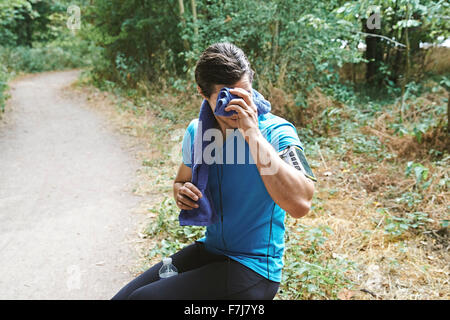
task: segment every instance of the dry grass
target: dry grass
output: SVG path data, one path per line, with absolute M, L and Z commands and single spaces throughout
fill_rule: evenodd
M 449 60 L 450 52 L 450 48 L 444 47 L 433 47 L 428 49 L 424 62 L 424 71 L 433 73 L 434 74 L 445 74 L 450 72 L 450 58 Z
M 444 156 L 449 153 L 449 135 L 441 124 L 425 133 L 420 144 L 415 137 L 407 136 L 399 137 L 388 126 L 401 105 L 396 105 L 389 109 L 395 111 L 381 113 L 371 125 L 360 128 L 361 132 L 378 138 L 394 157 L 393 159 L 374 159 L 363 154 L 347 153 L 341 160 L 325 158 L 329 168 L 333 168 L 331 175 L 324 176 L 325 168 L 317 168 L 319 179 L 318 197 L 322 207 L 321 213 L 314 213 L 304 220 L 317 224 L 327 224 L 334 232 L 325 245 L 330 255 L 339 254 L 348 257 L 362 268 L 358 271 L 354 270 L 347 275 L 357 286 L 350 296 L 357 299 L 448 299 L 450 295 L 449 275 L 450 271 L 449 238 L 448 227 L 442 228 L 439 221 L 449 220 L 449 198 L 448 184 L 450 172 L 447 159 L 446 164 L 436 165 L 433 158 L 429 153 L 430 149 L 440 150 Z M 407 213 L 418 211 L 426 213 L 433 221 L 428 223 L 422 228 L 410 228 L 397 236 L 386 234 L 387 226 L 387 215 L 405 218 Z M 441 91 L 432 94 L 428 93 L 410 102 L 412 107 L 403 116 L 404 121 L 412 123 L 419 121 L 425 112 L 429 115 L 434 112 L 434 108 L 447 94 Z M 429 170 L 428 177 L 433 180 L 426 190 L 422 190 L 413 175 L 405 176 L 405 170 L 409 160 L 419 163 Z M 411 207 L 398 199 L 408 192 L 416 192 L 422 196 L 420 203 Z M 332 189 L 340 190 L 330 195 Z M 347 168 L 359 168 L 354 170 Z
M 379 299 L 450 299 L 449 270 L 449 251 L 448 235 L 442 236 L 433 232 L 406 232 L 400 237 L 392 238 L 385 234 L 386 218 L 377 209 L 390 206 L 389 199 L 385 199 L 391 184 L 401 188 L 411 182 L 393 174 L 386 165 L 381 165 L 376 174 L 362 174 L 352 173 L 341 167 L 341 162 L 327 159 L 328 167 L 333 168 L 331 176 L 324 168 L 315 168 L 319 180 L 315 197 L 320 201 L 321 210 L 312 210 L 308 216 L 302 218 L 302 223 L 312 226 L 328 225 L 333 231 L 323 249 L 328 257 L 341 256 L 354 262 L 360 267 L 346 274 L 356 285 L 349 295 L 354 299 L 374 299 L 374 294 Z M 448 192 L 441 203 L 433 202 L 432 207 L 438 211 L 433 215 L 436 220 L 445 215 L 448 198 Z M 337 193 L 329 194 L 331 189 L 339 189 Z M 387 179 L 390 183 L 376 183 Z M 430 204 L 422 210 L 429 210 Z M 353 159 L 358 162 L 363 159 Z
M 305 104 L 300 108 L 296 106 L 294 95 L 287 93 L 280 88 L 269 85 L 267 89 L 267 99 L 271 102 L 272 108 L 271 112 L 291 122 L 300 127 L 304 127 L 308 124 L 313 123 L 312 129 L 314 133 L 320 135 L 324 134 L 328 136 L 335 135 L 339 132 L 336 127 L 330 126 L 327 118 L 317 116 L 323 114 L 325 110 L 331 110 L 334 108 L 341 108 L 342 112 L 342 104 L 333 100 L 324 94 L 319 87 L 314 87 L 308 95 Z M 341 113 L 340 117 L 346 117 L 345 113 Z
M 386 125 L 393 120 L 393 113 L 383 113 L 376 118 L 372 126 L 362 128 L 362 131 L 367 134 L 372 134 L 378 137 L 383 144 L 390 148 L 391 152 L 395 153 L 401 158 L 408 160 L 430 158 L 428 151 L 432 149 L 450 153 L 450 135 L 445 131 L 444 120 L 445 118 L 436 114 L 436 105 L 442 102 L 442 98 L 446 96 L 446 92 L 443 89 L 435 93 L 427 93 L 417 98 L 414 102 L 406 101 L 409 107 L 408 111 L 403 113 L 399 111 L 405 123 L 418 123 L 424 115 L 438 119 L 441 119 L 439 124 L 434 128 L 424 134 L 421 143 L 414 136 L 405 136 L 401 137 L 393 133 L 395 132 Z M 393 108 L 398 110 L 401 108 L 401 104 L 399 103 Z
M 450 299 L 450 253 L 449 234 L 448 227 L 442 227 L 440 222 L 449 219 L 449 204 L 450 195 L 448 189 L 450 172 L 449 167 L 449 136 L 443 123 L 439 123 L 424 134 L 420 143 L 414 136 L 399 136 L 388 126 L 401 111 L 400 103 L 387 107 L 368 125 L 359 128 L 359 132 L 369 137 L 375 137 L 393 158 L 383 158 L 385 153 L 380 153 L 375 157 L 369 154 L 353 152 L 351 148 L 338 157 L 324 150 L 310 159 L 321 165 L 313 168 L 318 178 L 312 210 L 300 222 L 312 228 L 327 225 L 333 232 L 322 247 L 322 255 L 331 261 L 338 257 L 355 263 L 355 267 L 346 271 L 345 276 L 354 283 L 351 288 L 342 288 L 337 296 L 341 299 Z M 442 104 L 447 93 L 441 90 L 433 93 L 427 93 L 410 101 L 404 101 L 410 106 L 402 116 L 405 124 L 420 123 L 424 114 L 441 120 L 442 115 L 434 114 L 436 105 Z M 434 221 L 417 228 L 411 227 L 397 235 L 389 232 L 390 217 L 404 218 L 417 211 L 423 212 Z M 405 170 L 409 161 L 419 163 L 428 169 L 428 176 L 431 182 L 423 191 L 413 174 L 406 176 Z M 313 115 L 334 104 L 318 90 L 310 96 Z M 398 200 L 410 193 L 418 193 L 421 198 L 420 203 L 411 207 L 404 201 Z M 430 148 L 442 152 L 442 159 L 448 159 L 437 166 L 435 156 L 429 154 Z M 287 230 L 293 232 L 296 222 L 288 219 Z M 349 121 L 344 112 L 342 120 Z

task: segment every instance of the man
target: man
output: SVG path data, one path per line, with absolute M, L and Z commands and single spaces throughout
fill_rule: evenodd
M 283 263 L 285 211 L 296 219 L 302 217 L 309 211 L 314 190 L 314 184 L 310 175 L 283 160 L 278 154 L 287 148 L 303 149 L 294 126 L 287 121 L 270 113 L 260 114 L 253 100 L 252 88 L 253 72 L 242 50 L 230 43 L 218 43 L 206 48 L 197 63 L 195 74 L 199 92 L 214 112 L 219 91 L 225 87 L 230 88 L 230 93 L 241 98 L 231 100 L 224 111 L 234 110 L 238 113 L 230 117 L 214 115 L 217 129 L 223 134 L 223 145 L 217 145 L 217 150 L 223 150 L 223 155 L 236 153 L 236 146 L 244 146 L 237 153 L 245 151 L 250 159 L 242 163 L 224 161 L 209 165 L 208 186 L 216 211 L 220 213 L 221 221 L 208 226 L 204 237 L 171 256 L 179 275 L 159 280 L 158 271 L 163 263 L 156 264 L 122 289 L 113 299 L 273 299 L 279 287 Z M 184 211 L 198 208 L 197 200 L 205 195 L 192 183 L 191 155 L 199 119 L 195 119 L 190 122 L 183 140 L 183 162 L 180 166 L 174 182 L 173 191 L 177 206 Z M 301 150 L 294 155 L 303 156 Z M 297 160 L 307 164 L 305 158 Z

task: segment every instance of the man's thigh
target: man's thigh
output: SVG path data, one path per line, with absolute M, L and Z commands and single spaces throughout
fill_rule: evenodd
M 236 261 L 226 258 L 226 260 L 209 263 L 197 268 L 184 272 L 172 277 L 153 282 L 145 286 L 139 288 L 129 295 L 129 299 L 146 300 L 156 300 L 160 299 L 169 300 L 196 300 L 225 299 L 272 299 L 278 288 L 278 283 L 272 282 Z
M 228 294 L 228 261 L 222 261 L 220 262 L 213 262 L 195 269 L 179 273 L 178 275 L 156 281 L 141 287 L 136 290 L 129 295 L 129 299 L 134 300 L 197 300 L 220 299 Z
M 279 283 L 271 281 L 249 268 L 234 260 L 230 260 L 229 268 L 228 272 L 229 276 L 228 295 L 223 299 L 256 300 L 272 300 L 278 289 Z
M 216 261 L 222 261 L 228 258 L 227 257 L 214 254 L 207 251 L 202 243 L 194 243 L 187 246 L 171 256 L 172 262 L 175 266 L 180 274 L 200 267 L 206 264 Z M 133 280 L 120 290 L 112 299 L 127 299 L 130 294 L 137 289 L 159 280 L 159 270 L 162 266 L 162 262 L 159 262 Z

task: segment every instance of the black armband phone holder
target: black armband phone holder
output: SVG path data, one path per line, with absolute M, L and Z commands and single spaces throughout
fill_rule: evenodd
M 309 165 L 307 161 L 304 153 L 302 149 L 295 145 L 291 145 L 279 153 L 279 155 L 284 161 L 298 170 L 304 173 L 304 175 L 316 183 L 317 180 Z

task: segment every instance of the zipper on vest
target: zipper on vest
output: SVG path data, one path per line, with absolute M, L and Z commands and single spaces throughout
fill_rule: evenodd
M 223 214 L 222 195 L 222 189 L 221 189 L 223 174 L 223 169 L 221 166 L 221 176 L 219 179 L 219 172 L 218 174 L 219 169 L 217 163 L 216 165 L 218 182 L 219 187 L 220 201 L 219 200 L 221 219 L 221 233 L 223 245 L 226 251 L 227 249 L 226 243 L 224 238 L 223 219 Z

